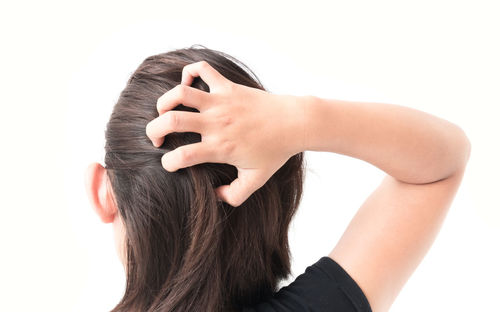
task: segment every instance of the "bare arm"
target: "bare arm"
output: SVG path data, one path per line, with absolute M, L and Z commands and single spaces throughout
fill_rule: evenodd
M 238 179 L 217 190 L 219 196 L 228 203 L 238 206 L 267 180 L 293 154 L 306 150 L 334 152 L 358 158 L 377 166 L 388 174 L 377 189 L 366 200 L 329 256 L 340 264 L 362 288 L 374 312 L 387 311 L 400 291 L 428 250 L 434 240 L 461 181 L 470 152 L 470 144 L 464 132 L 454 124 L 417 110 L 390 104 L 350 102 L 307 97 L 281 96 L 231 83 L 205 62 L 185 66 L 183 73 L 183 84 L 168 92 L 158 100 L 159 117 L 148 124 L 147 133 L 156 145 L 161 144 L 162 137 L 171 132 L 201 132 L 202 142 L 183 146 L 165 155 L 162 160 L 164 167 L 170 171 L 204 162 L 230 163 L 238 167 Z M 194 76 L 200 76 L 210 87 L 210 94 L 189 87 Z M 168 111 L 180 103 L 198 108 L 200 113 L 191 113 Z
M 368 299 L 373 311 L 378 312 L 388 310 L 401 290 L 432 245 L 446 215 L 450 205 L 462 179 L 463 169 L 447 178 L 433 183 L 420 185 L 410 184 L 399 181 L 387 175 L 380 185 L 366 200 L 353 218 L 339 241 L 329 255 L 343 267 L 361 287 Z
M 416 184 L 433 182 L 447 177 L 464 167 L 468 159 L 469 143 L 462 130 L 457 126 L 447 121 L 427 113 L 406 107 L 390 104 L 338 101 L 313 97 L 306 101 L 303 107 L 306 118 L 306 134 L 303 150 L 320 151 L 328 151 L 355 157 L 373 164 L 395 178 L 403 182 Z
M 306 120 L 304 142 L 306 150 L 329 151 L 347 155 L 367 161 L 383 170 L 388 174 L 377 189 L 364 202 L 329 256 L 343 266 L 358 283 L 365 293 L 374 311 L 387 311 L 404 285 L 429 249 L 439 230 L 461 181 L 470 151 L 470 143 L 462 130 L 452 123 L 420 111 L 400 106 L 387 104 L 350 102 L 320 99 L 313 97 L 304 103 Z
M 312 97 L 305 106 L 306 126 L 304 141 L 306 150 L 329 151 L 347 155 L 367 161 L 385 171 L 388 175 L 363 204 L 330 254 L 331 258 L 344 267 L 359 284 L 367 296 L 373 311 L 387 311 L 404 285 L 426 253 L 434 240 L 461 181 L 470 151 L 470 143 L 461 129 L 452 123 L 420 111 L 396 105 L 325 100 Z

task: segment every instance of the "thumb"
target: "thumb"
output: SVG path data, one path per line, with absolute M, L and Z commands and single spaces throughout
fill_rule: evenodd
M 218 197 L 232 206 L 237 207 L 241 205 L 245 200 L 249 198 L 251 194 L 261 187 L 266 181 L 266 179 L 263 179 L 261 175 L 257 173 L 257 170 L 249 171 L 242 171 L 238 170 L 238 177 L 228 185 L 223 185 L 217 188 L 216 191 Z

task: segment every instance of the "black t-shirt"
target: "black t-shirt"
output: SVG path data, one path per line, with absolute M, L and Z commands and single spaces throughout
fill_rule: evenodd
M 243 312 L 270 312 L 293 311 L 315 312 L 330 311 L 341 312 L 345 311 L 360 312 L 372 312 L 371 308 L 365 295 L 359 286 L 343 268 L 335 261 L 329 257 L 322 257 L 314 264 L 306 268 L 305 272 L 300 275 L 291 283 L 287 286 L 283 287 L 268 300 L 250 308 L 243 309 Z

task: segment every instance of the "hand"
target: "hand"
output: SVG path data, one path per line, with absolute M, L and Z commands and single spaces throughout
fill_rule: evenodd
M 202 61 L 185 66 L 183 70 L 181 84 L 168 91 L 157 100 L 157 108 L 160 116 L 148 123 L 146 133 L 156 147 L 161 146 L 165 135 L 174 132 L 196 132 L 201 134 L 202 138 L 201 142 L 181 146 L 163 155 L 162 166 L 170 172 L 204 162 L 223 163 L 234 165 L 238 171 L 238 177 L 231 184 L 218 187 L 216 191 L 218 197 L 233 206 L 239 206 L 255 191 L 261 187 L 290 157 L 301 151 L 303 140 L 301 117 L 303 112 L 297 97 L 271 94 L 265 91 L 234 83 L 224 77 L 206 62 Z M 194 78 L 199 76 L 210 87 L 210 93 L 190 87 Z M 198 109 L 200 113 L 171 110 L 180 104 Z

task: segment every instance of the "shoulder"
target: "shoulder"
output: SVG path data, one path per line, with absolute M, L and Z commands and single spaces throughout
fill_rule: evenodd
M 305 311 L 342 311 L 365 312 L 372 312 L 367 299 L 361 289 L 343 268 L 333 259 L 325 256 L 306 268 L 305 272 L 300 275 L 289 285 L 282 288 L 270 299 L 244 311 L 251 312 Z

